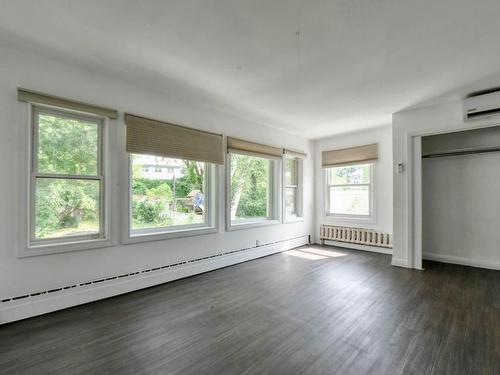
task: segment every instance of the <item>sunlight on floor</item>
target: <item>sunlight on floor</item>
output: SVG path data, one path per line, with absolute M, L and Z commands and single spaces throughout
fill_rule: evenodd
M 346 256 L 349 254 L 336 251 L 318 249 L 316 248 L 309 247 L 305 248 L 300 248 L 300 251 L 305 252 L 311 253 L 328 257 L 341 257 Z
M 285 251 L 284 254 L 298 257 L 311 260 L 316 260 L 325 259 L 329 257 L 335 258 L 338 257 L 347 256 L 348 254 L 336 251 L 330 251 L 309 247 L 301 248 L 294 250 Z
M 297 250 L 288 250 L 290 251 L 285 251 L 284 254 L 289 255 L 290 255 L 311 260 L 313 260 L 326 259 L 327 257 L 319 255 L 312 254 L 310 253 L 304 252 Z

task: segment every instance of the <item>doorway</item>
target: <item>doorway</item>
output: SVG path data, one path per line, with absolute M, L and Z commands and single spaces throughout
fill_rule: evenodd
M 421 191 L 414 194 L 415 214 L 415 256 L 421 248 L 421 258 L 431 260 L 489 268 L 500 268 L 500 254 L 497 247 L 500 242 L 500 170 L 500 126 L 419 137 L 421 159 L 416 162 L 415 173 L 420 173 Z M 414 144 L 416 150 L 419 142 Z M 418 224 L 418 215 L 421 219 Z

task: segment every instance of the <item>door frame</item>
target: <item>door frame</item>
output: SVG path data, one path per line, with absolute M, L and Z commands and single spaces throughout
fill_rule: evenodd
M 407 146 L 406 151 L 407 169 L 406 173 L 407 185 L 407 210 L 406 231 L 407 255 L 408 267 L 416 269 L 423 270 L 422 265 L 423 254 L 422 243 L 422 154 L 421 146 L 422 137 L 471 130 L 494 127 L 500 126 L 500 119 L 496 118 L 493 121 L 485 123 L 489 119 L 479 119 L 480 123 L 466 122 L 456 125 L 434 130 L 425 130 L 406 132 L 406 138 Z

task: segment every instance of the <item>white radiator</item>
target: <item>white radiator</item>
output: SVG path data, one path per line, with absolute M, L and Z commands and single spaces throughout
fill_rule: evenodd
M 323 245 L 325 240 L 326 240 L 350 243 L 362 245 L 388 248 L 392 248 L 392 235 L 385 233 L 369 229 L 325 225 L 321 225 L 320 230 L 320 240 Z

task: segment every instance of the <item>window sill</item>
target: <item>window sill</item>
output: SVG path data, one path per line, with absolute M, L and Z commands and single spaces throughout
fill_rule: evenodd
M 326 222 L 333 223 L 339 225 L 347 224 L 352 223 L 356 223 L 375 224 L 377 219 L 373 216 L 355 216 L 333 215 L 325 215 L 324 220 Z
M 204 226 L 193 229 L 195 228 L 178 229 L 170 231 L 166 231 L 154 233 L 150 232 L 148 233 L 139 233 L 130 235 L 122 240 L 122 244 L 131 244 L 144 242 L 165 240 L 177 238 L 187 237 L 191 237 L 201 235 L 217 233 L 218 231 L 218 227 Z
M 93 240 L 83 240 L 71 242 L 59 243 L 37 244 L 31 244 L 20 251 L 18 257 L 21 258 L 36 256 L 56 254 L 63 253 L 101 248 L 115 246 L 115 243 L 109 239 L 97 239 Z
M 302 217 L 293 217 L 285 219 L 283 223 L 286 224 L 292 223 L 303 222 L 304 220 L 304 218 Z
M 240 222 L 236 223 L 230 223 L 227 227 L 227 231 L 231 231 L 247 229 L 251 228 L 267 226 L 281 224 L 280 220 L 274 219 L 267 220 L 263 219 L 265 220 L 254 221 L 248 220 L 244 220 Z

